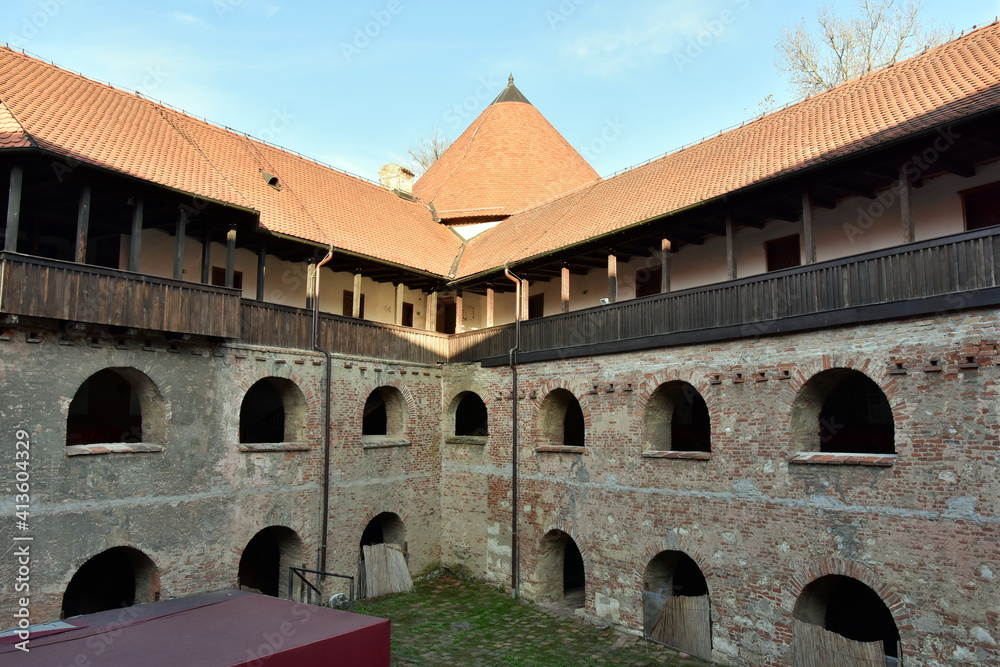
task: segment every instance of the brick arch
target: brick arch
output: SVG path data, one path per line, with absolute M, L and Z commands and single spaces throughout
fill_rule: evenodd
M 553 597 L 552 582 L 547 579 L 543 570 L 546 566 L 543 547 L 549 535 L 555 532 L 562 533 L 572 540 L 579 551 L 583 565 L 585 580 L 592 571 L 591 555 L 594 546 L 575 534 L 571 522 L 558 521 L 538 528 L 532 536 L 528 549 L 524 550 L 524 539 L 521 540 L 521 561 L 522 583 L 527 585 L 531 595 L 537 600 L 542 601 Z M 585 605 L 593 605 L 593 586 L 585 586 Z M 562 579 L 560 574 L 557 584 L 561 594 Z M 534 568 L 529 571 L 526 564 L 533 564 Z
M 790 588 L 784 591 L 786 595 L 781 605 L 787 616 L 790 625 L 795 604 L 809 584 L 824 576 L 837 575 L 853 578 L 866 585 L 879 596 L 889 610 L 896 625 L 903 654 L 916 655 L 919 644 L 919 638 L 913 626 L 913 618 L 902 597 L 891 584 L 887 583 L 871 568 L 864 564 L 835 557 L 824 557 L 811 564 L 804 565 L 789 580 Z
M 792 448 L 805 451 L 820 450 L 819 437 L 816 433 L 816 425 L 832 387 L 824 389 L 824 383 L 835 382 L 834 387 L 842 381 L 828 379 L 838 372 L 844 371 L 854 374 L 858 373 L 878 387 L 888 404 L 892 417 L 894 452 L 900 439 L 895 431 L 903 404 L 902 395 L 894 379 L 883 366 L 880 373 L 870 372 L 880 367 L 868 359 L 856 360 L 848 359 L 843 363 L 834 363 L 829 355 L 824 355 L 821 364 L 813 363 L 795 374 L 785 391 L 793 392 L 788 403 L 786 420 L 789 444 Z M 807 375 L 809 370 L 816 370 Z
M 642 562 L 634 563 L 632 568 L 633 580 L 633 588 L 638 591 L 641 596 L 647 566 L 658 554 L 664 551 L 676 551 L 685 553 L 696 563 L 705 578 L 708 585 L 710 597 L 714 600 L 711 583 L 713 579 L 718 580 L 723 578 L 719 568 L 711 564 L 711 555 L 703 552 L 696 546 L 681 542 L 682 536 L 677 535 L 677 540 L 662 538 L 646 546 L 642 553 Z
M 494 403 L 494 397 L 483 392 L 477 383 L 463 383 L 460 388 L 453 392 L 450 399 L 444 403 L 443 408 L 442 428 L 445 437 L 455 436 L 456 426 L 456 412 L 463 396 L 467 394 L 475 394 L 483 403 L 486 409 L 487 419 L 487 431 L 490 431 L 491 404 Z
M 98 595 L 107 589 L 108 583 L 103 573 L 98 575 L 98 580 L 88 579 L 88 572 L 84 570 L 85 566 L 99 566 L 112 555 L 127 561 L 132 568 L 132 575 L 134 579 L 134 604 L 139 604 L 156 601 L 161 598 L 160 566 L 148 550 L 142 549 L 132 544 L 119 543 L 110 545 L 79 560 L 62 578 L 62 588 L 63 592 L 60 617 L 65 617 L 68 607 L 90 606 L 91 602 L 83 602 L 84 599 Z M 76 613 L 89 613 L 98 609 L 89 610 L 85 609 L 70 609 Z M 119 608 L 118 603 L 105 609 Z
M 59 375 L 67 385 L 68 390 L 60 405 L 66 432 L 66 444 L 94 444 L 103 440 L 100 436 L 112 435 L 116 438 L 105 442 L 133 442 L 138 441 L 166 445 L 167 427 L 171 419 L 171 406 L 158 385 L 149 373 L 151 369 L 141 365 L 112 365 L 96 363 L 82 368 L 72 368 L 77 372 L 68 377 Z M 108 418 L 103 406 L 93 411 L 81 392 L 85 385 L 92 388 L 106 386 L 105 382 L 95 379 L 93 384 L 88 384 L 97 376 L 104 378 L 117 377 L 129 385 L 132 397 L 139 403 L 139 425 L 129 418 L 130 424 L 118 423 L 114 417 Z M 124 405 L 124 413 L 116 413 L 124 423 L 129 414 L 129 405 Z M 74 404 L 78 405 L 81 411 L 77 412 Z
M 663 449 L 662 445 L 672 441 L 672 429 L 676 400 L 668 394 L 658 394 L 663 387 L 672 383 L 680 383 L 693 388 L 705 405 L 708 414 L 709 442 L 709 450 L 719 430 L 718 396 L 715 392 L 711 392 L 708 377 L 693 370 L 687 373 L 665 372 L 644 376 L 635 410 L 634 417 L 639 420 L 640 446 L 643 450 L 656 449 Z M 665 449 L 677 449 L 672 446 Z M 704 445 L 697 445 L 699 450 Z
M 394 378 L 379 382 L 373 379 L 364 383 L 353 401 L 354 412 L 361 423 L 358 432 L 363 433 L 364 407 L 371 394 L 381 389 L 393 389 L 397 391 L 402 400 L 398 432 L 393 433 L 391 425 L 389 426 L 387 435 L 395 435 L 405 437 L 411 426 L 413 419 L 419 415 L 415 398 L 407 385 L 398 378 Z
M 583 419 L 583 445 L 586 445 L 587 435 L 592 425 L 592 410 L 594 406 L 589 393 L 579 394 L 571 389 L 572 384 L 561 381 L 546 381 L 536 392 L 536 398 L 531 401 L 534 407 L 532 434 L 536 442 L 542 445 L 564 445 L 563 436 L 550 421 L 554 418 L 546 404 L 553 393 L 561 390 L 569 393 L 578 403 Z

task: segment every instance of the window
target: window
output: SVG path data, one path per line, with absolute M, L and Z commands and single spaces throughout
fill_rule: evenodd
M 464 392 L 455 410 L 455 424 L 454 435 L 459 436 L 486 436 L 488 432 L 487 425 L 488 419 L 487 408 L 479 395 L 473 392 Z
M 342 314 L 347 317 L 353 317 L 353 310 L 354 292 L 350 290 L 343 290 Z M 365 312 L 365 296 L 362 292 L 360 296 L 359 318 L 364 320 Z
M 638 269 L 635 273 L 635 297 L 641 297 L 661 293 L 662 270 L 660 266 L 649 268 L 644 268 Z
M 152 381 L 141 372 L 130 368 L 108 368 L 91 375 L 79 388 L 69 406 L 67 417 L 66 445 L 77 445 L 117 443 L 162 443 L 165 420 L 161 397 Z
M 792 406 L 792 437 L 801 450 L 835 453 L 894 454 L 894 421 L 892 411 L 884 392 L 869 378 L 861 372 L 850 369 L 837 368 L 824 371 L 814 376 L 802 387 Z
M 363 410 L 362 423 L 362 436 L 402 436 L 403 431 L 405 410 L 403 397 L 396 387 L 379 387 L 370 394 L 366 400 Z
M 257 381 L 247 392 L 243 399 L 240 412 L 239 443 L 252 444 L 290 442 L 299 442 L 305 439 L 306 403 L 304 395 L 295 383 L 284 378 L 268 377 Z
M 544 316 L 544 294 L 530 295 L 528 301 L 528 319 L 540 318 Z
M 226 271 L 224 267 L 213 266 L 211 269 L 211 285 L 225 287 L 225 277 Z M 243 273 L 240 271 L 234 271 L 233 278 L 233 288 L 238 289 L 243 289 Z
M 987 185 L 962 192 L 966 227 L 967 230 L 973 230 L 1000 224 L 1000 182 Z
M 568 447 L 583 447 L 585 443 L 585 419 L 578 399 L 570 391 L 563 389 L 555 389 L 546 396 L 541 405 L 539 419 L 539 445 L 543 446 Z
M 695 387 L 684 381 L 674 381 L 663 384 L 654 391 L 647 404 L 643 422 L 643 447 L 648 450 L 658 451 L 711 452 L 711 433 L 710 418 L 706 403 Z
M 767 241 L 764 245 L 767 271 L 774 271 L 801 265 L 800 242 L 799 234 L 788 236 Z

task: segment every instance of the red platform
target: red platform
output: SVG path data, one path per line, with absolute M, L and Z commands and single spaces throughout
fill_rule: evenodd
M 342 665 L 354 667 L 388 667 L 390 657 L 390 620 L 308 605 L 238 590 L 224 590 L 70 618 L 64 621 L 74 627 L 30 638 L 27 654 L 8 642 L 0 646 L 0 664 L 48 667 L 61 666 L 94 667 L 173 667 L 184 666 L 215 667 L 298 667 L 318 665 Z

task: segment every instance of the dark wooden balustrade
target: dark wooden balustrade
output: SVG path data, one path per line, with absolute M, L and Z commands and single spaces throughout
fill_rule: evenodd
M 122 271 L 0 251 L 0 312 L 15 315 L 225 338 L 236 338 L 240 332 L 240 291 Z
M 751 336 L 775 332 L 969 307 L 996 299 L 996 294 L 978 295 L 978 291 L 997 288 L 1000 271 L 1000 229 L 990 228 L 746 278 L 522 322 L 521 329 L 521 358 L 527 360 L 652 347 L 671 343 L 670 334 L 677 343 Z M 452 336 L 450 361 L 488 360 L 490 365 L 501 363 L 515 342 L 512 324 Z M 680 335 L 684 332 L 714 332 L 712 336 Z M 791 322 L 785 329 L 774 323 Z M 533 354 L 551 350 L 552 354 Z M 904 303 L 907 307 L 889 306 Z

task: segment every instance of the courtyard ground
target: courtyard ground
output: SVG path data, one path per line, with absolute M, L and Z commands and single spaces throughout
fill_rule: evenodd
M 392 664 L 398 666 L 439 665 L 535 665 L 575 667 L 590 665 L 641 666 L 652 665 L 689 666 L 710 664 L 636 637 L 619 633 L 610 628 L 602 629 L 575 617 L 567 609 L 556 606 L 538 605 L 517 601 L 495 588 L 444 576 L 416 581 L 412 592 L 356 602 L 356 612 L 392 619 Z

